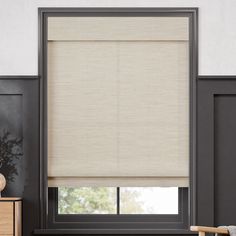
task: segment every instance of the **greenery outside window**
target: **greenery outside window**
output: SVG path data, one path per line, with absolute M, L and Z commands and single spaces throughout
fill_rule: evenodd
M 60 187 L 58 190 L 58 214 L 128 214 L 178 214 L 178 188 L 176 187 L 163 188 L 159 187 L 123 187 L 119 188 L 109 187 L 84 187 L 76 188 Z

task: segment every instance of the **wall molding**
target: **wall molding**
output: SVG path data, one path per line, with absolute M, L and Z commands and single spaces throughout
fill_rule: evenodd
M 209 76 L 199 76 L 197 84 L 198 97 L 197 102 L 198 105 L 197 110 L 197 180 L 197 212 L 198 224 L 212 226 L 233 223 L 231 222 L 222 222 L 222 209 L 224 205 L 228 207 L 227 202 L 220 202 L 216 189 L 220 186 L 222 187 L 218 181 L 218 177 L 216 174 L 220 167 L 216 163 L 221 157 L 220 161 L 224 163 L 221 156 L 218 155 L 218 150 L 215 142 L 215 138 L 218 137 L 216 122 L 217 117 L 216 106 L 222 97 L 236 95 L 236 76 L 216 76 L 213 75 Z M 232 217 L 233 219 L 233 212 L 229 209 L 223 213 L 226 217 L 224 219 Z M 230 116 L 225 117 L 229 120 L 236 116 L 234 109 L 233 108 Z M 221 143 L 221 150 L 225 149 L 224 143 Z M 235 191 L 231 189 L 232 194 L 236 195 Z M 227 178 L 221 176 L 221 181 Z M 226 105 L 226 110 L 231 105 Z M 232 187 L 229 185 L 228 190 Z M 220 206 L 221 212 L 218 211 Z M 227 172 L 223 174 L 227 176 Z M 225 193 L 228 195 L 231 193 Z M 233 135 L 228 134 L 233 137 Z
M 7 104 L 2 103 L 1 108 L 1 128 L 11 127 L 20 132 L 20 138 L 22 138 L 23 155 L 17 163 L 16 167 L 18 170 L 19 175 L 15 176 L 14 182 L 8 182 L 4 195 L 10 197 L 14 197 L 18 196 L 23 198 L 23 234 L 26 236 L 30 236 L 33 229 L 39 226 L 39 151 L 39 83 L 38 76 L 10 75 L 0 75 L 0 100 L 7 96 L 7 100 L 1 101 Z M 9 106 L 9 104 L 5 101 L 9 100 L 9 103 L 14 105 Z M 18 100 L 14 99 L 18 96 Z
M 37 80 L 41 78 L 37 75 L 0 75 L 0 80 Z
M 200 75 L 196 78 L 199 80 L 213 80 L 211 81 L 218 80 L 236 80 L 236 75 Z

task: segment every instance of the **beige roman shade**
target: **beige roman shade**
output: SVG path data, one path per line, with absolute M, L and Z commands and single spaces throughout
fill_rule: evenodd
M 48 17 L 48 182 L 49 186 L 188 186 L 189 178 L 189 33 L 187 17 Z

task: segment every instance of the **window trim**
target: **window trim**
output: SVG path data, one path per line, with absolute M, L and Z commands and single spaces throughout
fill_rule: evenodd
M 40 175 L 40 200 L 39 204 L 40 212 L 40 227 L 39 231 L 46 232 L 50 232 L 48 221 L 48 210 L 49 204 L 48 197 L 47 174 L 47 17 L 84 16 L 135 16 L 160 16 L 189 17 L 190 51 L 189 75 L 190 79 L 190 159 L 190 176 L 188 206 L 189 206 L 188 215 L 188 224 L 196 224 L 197 209 L 196 202 L 196 119 L 196 80 L 198 72 L 198 8 L 39 8 L 38 12 L 39 14 L 39 60 L 40 92 Z M 155 231 L 154 233 L 172 233 L 181 234 L 190 233 L 189 230 L 167 230 L 168 226 L 166 227 Z M 135 233 L 141 234 L 139 232 L 152 234 L 151 224 L 150 229 L 138 230 L 138 232 L 134 229 Z M 89 232 L 96 234 L 100 232 L 91 230 L 86 231 L 82 230 L 83 233 Z M 133 233 L 130 231 L 126 232 L 119 229 L 119 233 Z M 106 235 L 109 232 L 105 230 Z M 63 233 L 61 231 L 55 233 Z
M 58 214 L 58 188 L 49 188 L 48 194 L 49 198 L 48 207 L 48 224 L 49 228 L 56 229 L 92 229 L 106 229 L 108 224 L 110 229 L 140 229 L 148 229 L 150 228 L 155 229 L 166 228 L 167 224 L 169 229 L 182 229 L 187 228 L 188 224 L 188 188 L 178 188 L 178 214 L 112 214 Z

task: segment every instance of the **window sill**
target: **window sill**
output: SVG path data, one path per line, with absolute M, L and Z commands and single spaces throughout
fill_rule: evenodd
M 80 235 L 89 234 L 87 235 L 94 234 L 113 234 L 111 235 L 118 234 L 162 234 L 169 235 L 173 234 L 182 235 L 182 234 L 187 235 L 193 235 L 197 233 L 186 229 L 142 229 L 93 229 L 35 229 L 34 231 L 34 235 L 71 235 L 82 234 Z

